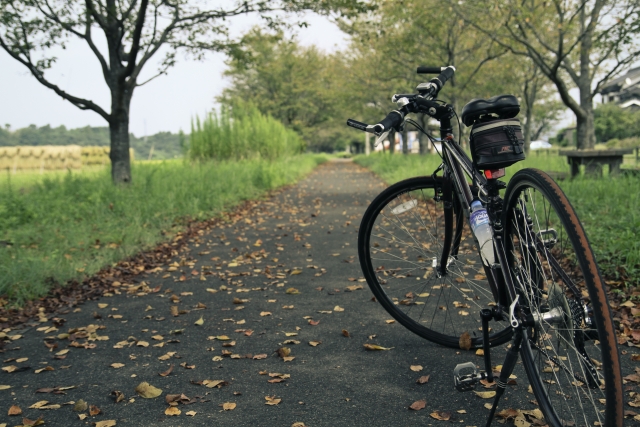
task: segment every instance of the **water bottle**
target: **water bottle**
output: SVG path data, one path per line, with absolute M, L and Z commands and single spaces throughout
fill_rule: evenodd
M 489 218 L 486 209 L 483 208 L 482 203 L 478 200 L 474 200 L 471 204 L 470 222 L 472 230 L 479 244 L 484 263 L 490 266 L 495 263 L 492 233 L 491 227 L 489 223 Z

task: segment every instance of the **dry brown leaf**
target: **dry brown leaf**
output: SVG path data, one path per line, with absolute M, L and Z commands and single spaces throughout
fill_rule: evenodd
M 450 419 L 451 417 L 451 413 L 443 411 L 435 411 L 430 414 L 431 417 L 435 419 L 440 420 L 446 421 Z
M 272 314 L 271 312 L 266 311 L 262 311 L 260 314 L 260 316 L 264 317 L 269 316 L 273 315 Z
M 185 415 L 189 416 L 193 416 L 192 417 L 196 415 L 198 413 L 195 411 L 189 411 L 185 413 Z
M 420 365 L 411 365 L 410 368 L 412 371 L 417 372 L 421 371 L 424 368 Z
M 103 421 L 99 421 L 95 423 L 95 427 L 112 427 L 116 426 L 116 420 L 105 420 Z
M 389 319 L 385 321 L 388 324 L 392 324 L 396 322 L 396 320 L 394 319 Z
M 125 365 L 121 363 L 112 363 L 110 366 L 115 369 L 118 369 L 124 367 Z
M 159 373 L 160 376 L 165 377 L 171 374 L 172 370 L 173 371 L 174 366 L 175 365 L 171 364 L 167 371 Z
M 459 341 L 459 347 L 464 350 L 468 351 L 471 347 L 472 343 L 470 334 L 467 332 L 465 332 L 460 336 Z
M 226 402 L 221 406 L 223 406 L 223 410 L 227 411 L 234 410 L 236 407 L 237 406 L 236 403 L 230 402 Z
M 45 400 L 43 400 L 35 403 L 28 408 L 33 409 L 38 409 L 42 407 L 47 405 L 49 402 Z
M 162 394 L 162 390 L 153 386 L 146 382 L 142 382 L 134 389 L 141 397 L 146 398 L 156 398 Z
M 174 406 L 169 406 L 165 411 L 165 415 L 170 416 L 177 416 L 181 414 L 181 410 Z
M 348 337 L 350 337 L 350 333 L 345 329 L 343 329 L 342 332 L 343 336 Z
M 390 350 L 394 347 L 390 348 L 386 348 L 375 344 L 371 344 L 365 343 L 367 344 L 364 344 L 365 349 L 372 351 L 379 351 L 386 350 Z
M 278 405 L 281 401 L 281 399 L 277 398 L 274 397 L 276 396 L 265 396 L 265 400 L 266 400 L 265 404 L 268 405 Z
M 25 417 L 23 418 L 22 422 L 23 426 L 27 427 L 43 425 L 45 423 L 43 418 L 42 416 L 35 420 L 31 420 Z
M 290 362 L 294 360 L 296 358 L 293 356 L 289 356 L 287 357 L 283 357 L 283 361 L 286 362 Z
M 100 414 L 101 412 L 101 411 L 98 407 L 94 405 L 90 405 L 89 408 L 89 414 L 90 416 L 94 416 Z
M 296 294 L 300 294 L 299 290 L 296 289 L 296 288 L 290 287 L 292 288 L 288 288 L 285 292 L 287 293 L 285 294 L 291 294 L 295 295 Z
M 344 312 L 344 308 L 343 308 L 339 306 L 335 306 L 333 310 L 333 311 L 338 312 Z
M 409 408 L 416 411 L 424 409 L 426 406 L 426 400 L 418 400 L 410 405 Z
M 423 384 L 428 383 L 430 376 L 431 375 L 427 375 L 425 376 L 421 376 L 416 382 L 419 384 Z
M 256 360 L 266 359 L 269 356 L 266 354 L 258 354 L 253 356 L 253 359 Z
M 22 414 L 22 412 L 21 408 L 16 405 L 12 405 L 9 409 L 8 411 L 8 415 L 11 416 L 16 416 Z
M 310 345 L 314 347 L 319 346 L 317 345 L 321 344 L 321 341 L 310 341 L 309 344 Z
M 282 347 L 277 350 L 279 356 L 283 358 L 289 356 L 291 352 L 290 348 L 286 347 Z
M 118 403 L 124 400 L 125 398 L 124 394 L 121 391 L 115 390 L 111 392 L 111 395 L 114 396 L 115 402 Z M 85 404 L 86 406 L 86 403 Z M 75 411 L 75 408 L 74 409 Z
M 520 415 L 520 411 L 510 408 L 508 408 L 496 413 L 496 415 L 500 417 L 505 419 L 514 418 Z

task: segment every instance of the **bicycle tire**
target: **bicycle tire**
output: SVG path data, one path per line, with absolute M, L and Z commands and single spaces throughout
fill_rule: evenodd
M 458 259 L 450 260 L 448 274 L 441 277 L 436 273 L 433 264 L 441 258 L 442 251 L 438 249 L 444 239 L 443 202 L 436 197 L 443 186 L 443 178 L 417 177 L 399 182 L 387 188 L 374 199 L 364 214 L 359 230 L 358 243 L 359 258 L 364 277 L 377 300 L 392 317 L 412 332 L 428 340 L 448 347 L 461 348 L 460 337 L 466 331 L 471 339 L 471 348 L 482 347 L 479 310 L 494 303 L 488 282 L 484 279 L 478 279 L 480 270 L 475 271 L 474 279 L 468 279 L 468 271 L 482 266 L 468 227 L 464 228 L 463 242 Z M 490 346 L 503 344 L 510 339 L 512 332 L 507 322 L 501 323 L 490 336 Z M 380 225 L 394 226 L 411 237 L 412 242 L 406 242 Z M 421 316 L 429 307 L 432 319 L 428 324 Z M 410 311 L 420 304 L 422 308 L 418 317 Z M 473 305 L 478 308 L 478 313 L 467 311 Z M 453 220 L 449 227 L 465 223 Z M 395 223 L 389 221 L 388 213 L 394 215 Z M 441 330 L 435 330 L 435 324 L 441 324 Z M 459 208 L 456 215 L 463 215 Z M 392 244 L 395 238 L 399 245 Z M 397 290 L 396 284 L 403 287 Z M 444 300 L 446 307 L 440 303 Z M 395 274 L 399 271 L 406 274 Z
M 525 169 L 518 172 L 511 178 L 505 196 L 503 215 L 505 250 L 524 315 L 529 316 L 528 340 L 523 340 L 521 351 L 524 366 L 534 394 L 547 423 L 554 427 L 573 425 L 601 425 L 611 427 L 623 426 L 623 404 L 621 371 L 614 327 L 602 278 L 585 232 L 573 208 L 562 190 L 546 173 L 533 169 Z

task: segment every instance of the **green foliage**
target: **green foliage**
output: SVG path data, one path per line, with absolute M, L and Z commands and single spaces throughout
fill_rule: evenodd
M 243 37 L 241 47 L 231 51 L 226 75 L 231 78 L 231 84 L 218 100 L 224 104 L 235 106 L 249 100 L 264 114 L 269 114 L 299 134 L 313 151 L 331 151 L 344 148 L 350 133 L 345 126 L 346 114 L 343 110 L 345 93 L 346 75 L 348 71 L 347 62 L 342 55 L 327 54 L 314 47 L 302 47 L 294 40 L 286 40 L 282 33 L 269 34 L 257 29 L 253 29 Z
M 301 153 L 304 149 L 304 143 L 297 133 L 285 127 L 282 123 L 270 116 L 262 114 L 256 107 L 238 103 L 231 109 L 224 106 L 217 112 L 211 112 L 202 122 L 198 116 L 192 126 L 188 153 L 191 160 L 207 160 L 211 159 L 222 160 L 232 159 L 236 160 L 258 158 L 274 160 Z
M 205 219 L 217 215 L 244 200 L 258 197 L 266 191 L 295 181 L 327 159 L 323 155 L 302 155 L 296 157 L 271 161 L 256 159 L 239 161 L 199 162 L 168 161 L 132 165 L 137 178 L 129 186 L 113 186 L 108 178 L 109 173 L 106 168 L 95 174 L 68 174 L 45 179 L 20 192 L 13 191 L 9 185 L 0 186 L 0 240 L 12 243 L 7 246 L 0 244 L 0 296 L 7 296 L 16 304 L 46 294 L 51 283 L 83 278 L 105 266 L 132 255 L 171 237 L 172 233 L 179 230 L 187 219 Z
M 640 137 L 634 137 L 630 138 L 620 139 L 615 138 L 608 140 L 605 147 L 612 148 L 631 148 L 640 147 Z
M 31 125 L 25 128 L 18 129 L 12 132 L 0 128 L 0 146 L 36 146 L 47 145 L 60 146 L 69 145 L 92 146 L 110 146 L 110 141 L 109 127 L 86 127 L 74 129 L 68 129 L 64 126 L 53 128 L 48 125 L 40 127 Z M 168 132 L 160 132 L 151 136 L 139 138 L 130 133 L 130 145 L 134 150 L 138 159 L 148 159 L 153 146 L 153 159 L 168 159 L 178 157 L 182 154 L 179 139 L 179 135 Z
M 637 238 L 637 232 L 640 227 L 640 194 L 637 190 L 640 185 L 640 176 L 620 176 L 603 179 L 594 179 L 582 177 L 558 182 L 578 214 L 584 226 L 601 268 L 608 276 L 613 277 L 624 271 L 636 277 L 640 277 L 640 242 Z M 390 184 L 409 177 L 425 175 L 431 175 L 441 161 L 438 155 L 418 156 L 384 155 L 377 154 L 369 156 L 356 156 L 355 162 L 370 169 Z M 527 159 L 506 169 L 507 175 L 504 180 L 508 181 L 513 174 L 523 168 L 531 167 L 553 172 L 569 172 L 566 157 L 540 152 L 532 152 Z M 639 278 L 634 279 L 640 285 Z
M 609 103 L 599 105 L 594 111 L 594 120 L 596 136 L 598 142 L 607 142 L 612 139 L 625 139 L 635 137 L 640 137 L 640 111 L 633 111 L 630 109 L 624 109 L 617 105 Z

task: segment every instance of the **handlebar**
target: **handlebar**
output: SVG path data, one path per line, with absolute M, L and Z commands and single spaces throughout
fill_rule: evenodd
M 402 94 L 397 94 L 393 96 L 392 100 L 399 103 L 400 108 L 389 113 L 385 118 L 375 125 L 370 125 L 350 119 L 347 120 L 347 125 L 363 131 L 373 133 L 378 135 L 393 128 L 397 130 L 402 124 L 407 113 L 422 111 L 423 112 L 428 111 L 428 114 L 438 119 L 452 116 L 450 112 L 445 110 L 450 107 L 441 105 L 432 100 L 436 98 L 438 93 L 450 78 L 452 78 L 455 72 L 455 66 L 439 67 L 431 67 L 421 66 L 416 69 L 419 74 L 432 74 L 439 73 L 436 78 L 431 79 L 429 83 L 422 83 L 417 88 L 419 95 L 413 94 L 408 95 Z

